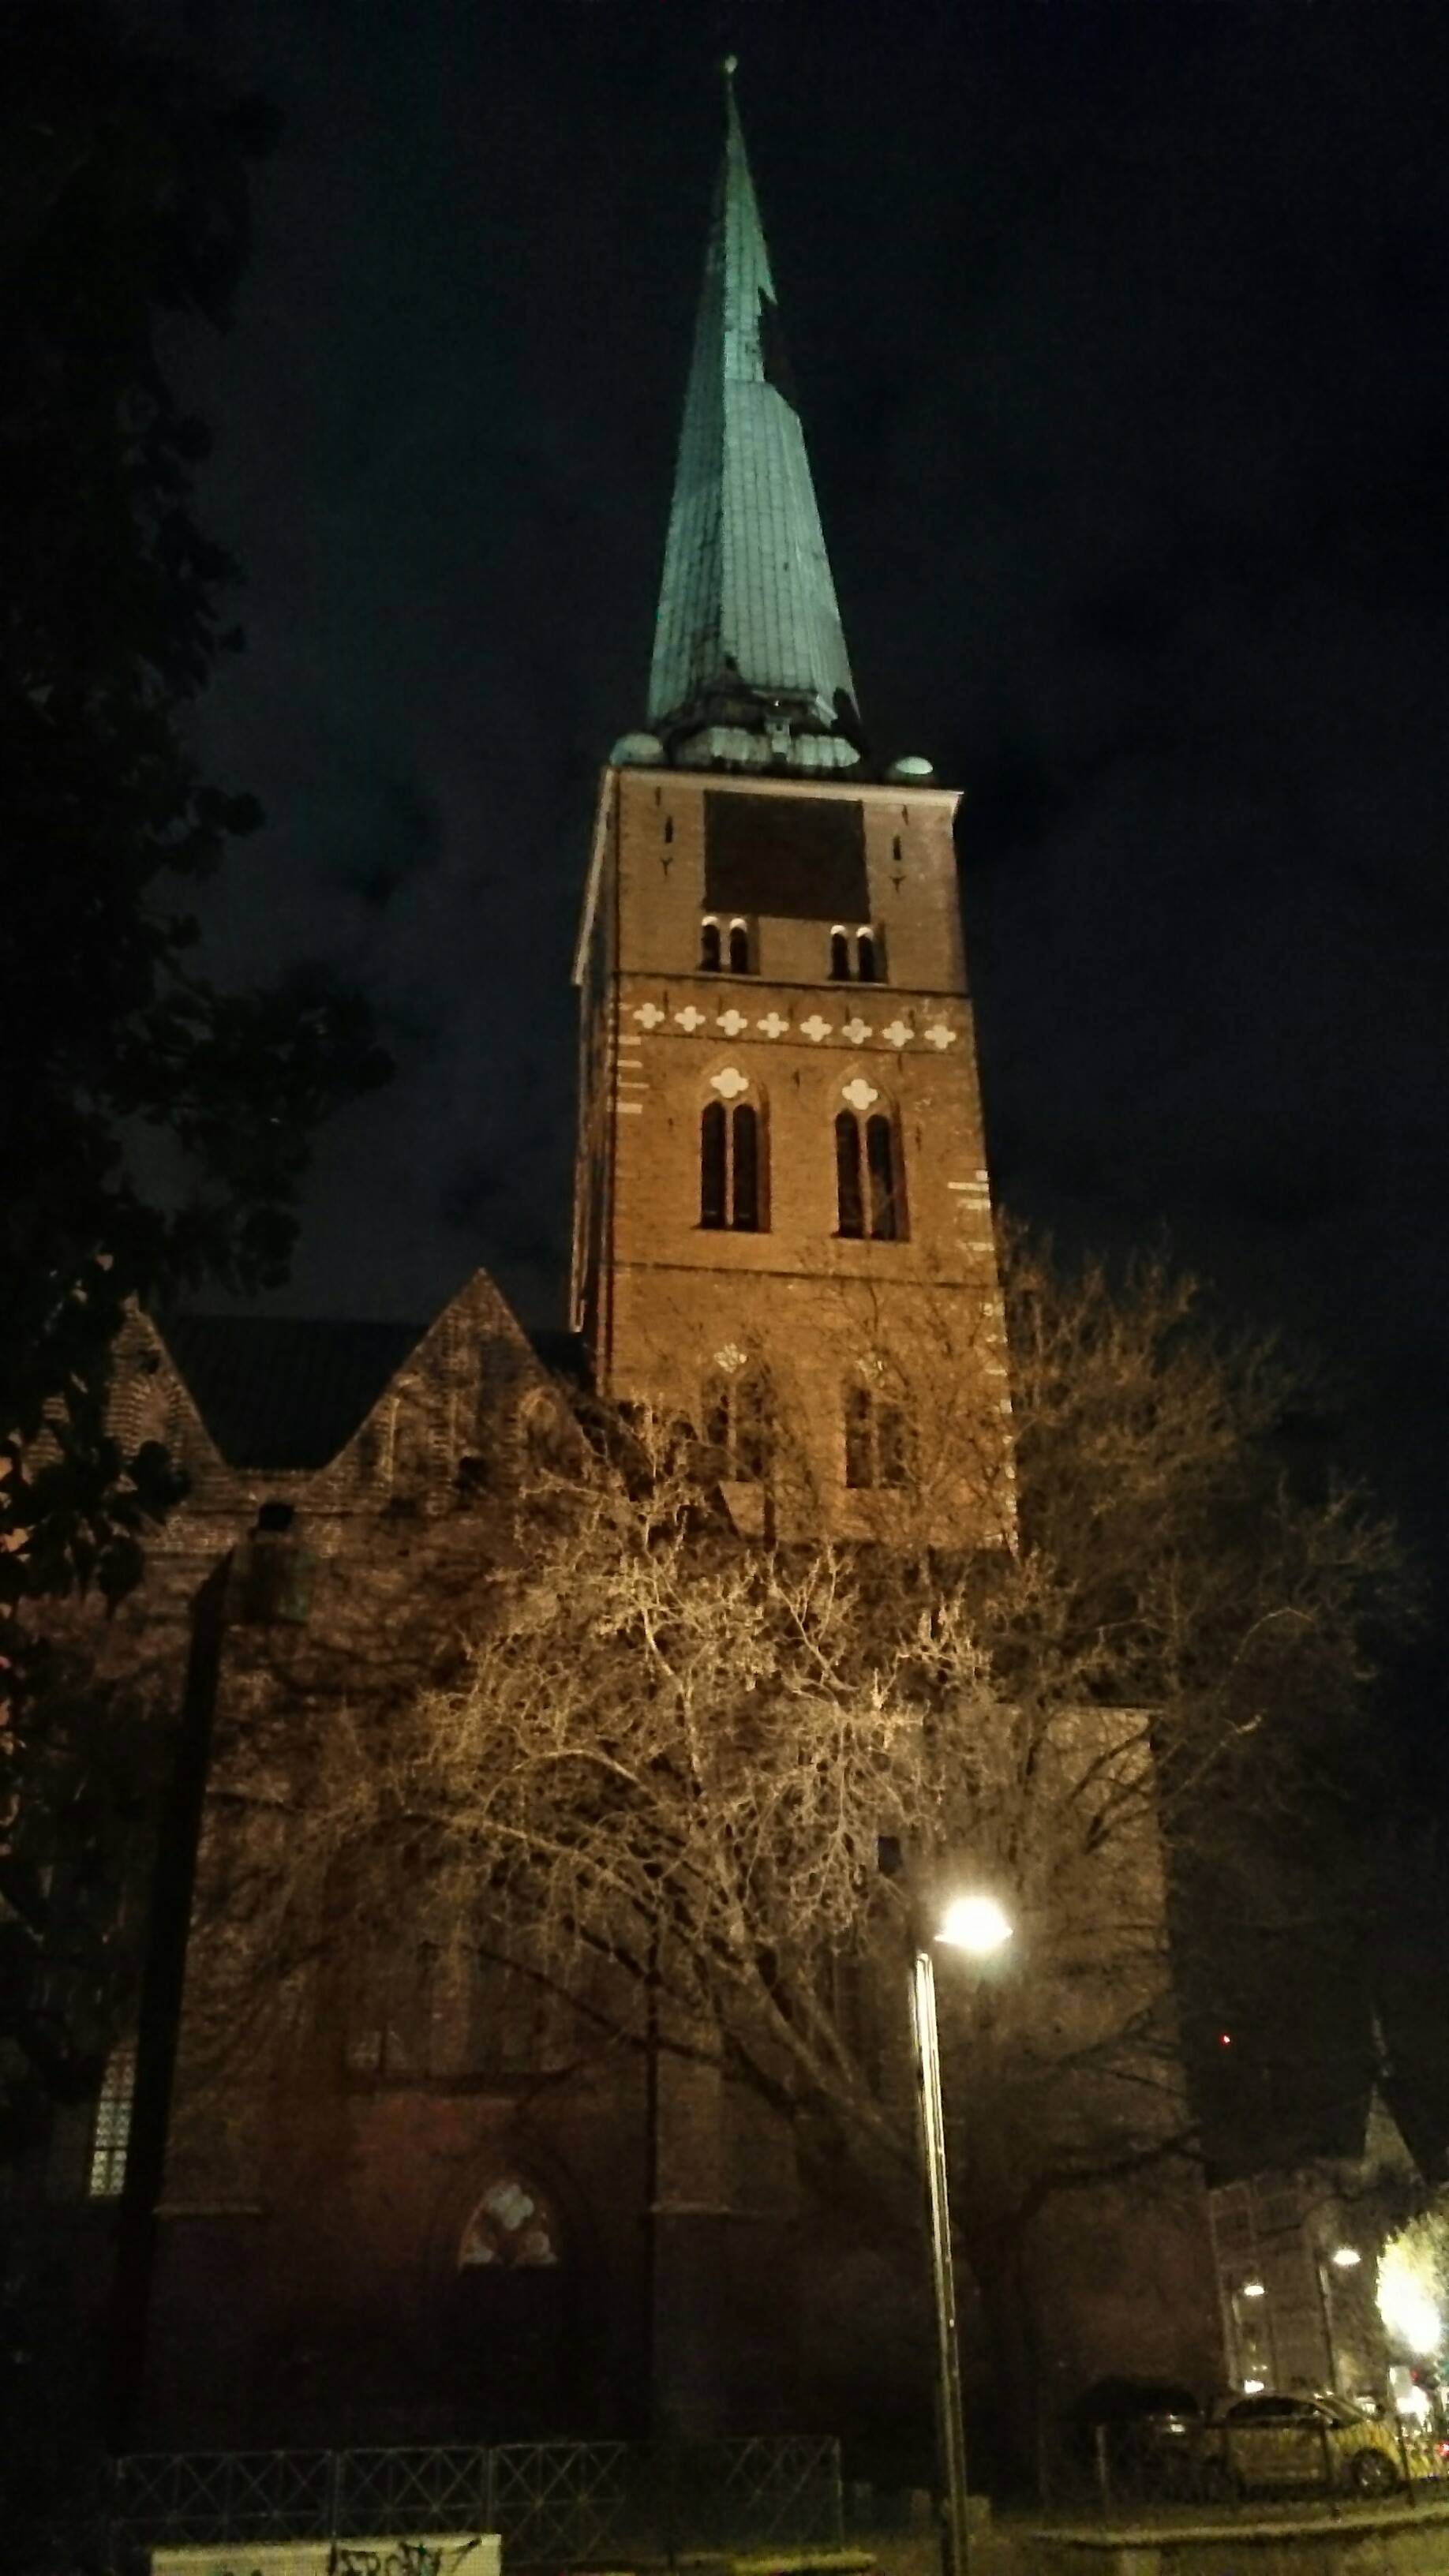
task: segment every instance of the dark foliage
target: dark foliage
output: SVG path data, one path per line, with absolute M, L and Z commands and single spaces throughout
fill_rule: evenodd
M 0 1275 L 0 1671 L 7 1699 L 0 1759 L 0 2042 L 49 2088 L 65 2091 L 93 2077 L 111 1971 L 116 1836 L 126 1830 L 138 1776 L 111 1698 L 38 1634 L 37 1605 L 86 1588 L 115 1604 L 139 1578 L 144 1537 L 180 1491 L 173 1465 L 155 1442 L 131 1450 L 107 1428 L 113 1349 L 127 1310 L 217 1283 L 234 1288 L 275 1283 L 284 1273 L 310 1134 L 332 1106 L 385 1072 L 359 1003 L 325 988 L 221 993 L 198 970 L 189 892 L 261 818 L 254 801 L 203 778 L 188 743 L 188 708 L 241 636 L 230 621 L 235 568 L 192 517 L 194 479 L 210 438 L 175 396 L 165 356 L 180 330 L 226 326 L 248 248 L 248 163 L 271 139 L 265 113 L 224 97 L 193 63 L 151 49 L 104 0 L 13 0 L 0 25 L 0 738 L 0 815 L 7 891 L 0 912 Z M 54 1936 L 56 1888 L 70 1904 L 64 1989 L 92 2006 L 74 2014 L 36 2005 L 32 1966 Z

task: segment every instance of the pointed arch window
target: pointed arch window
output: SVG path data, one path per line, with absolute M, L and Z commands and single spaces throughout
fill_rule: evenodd
M 878 963 L 877 946 L 874 932 L 868 928 L 862 928 L 857 934 L 856 946 L 857 954 L 857 973 L 859 981 L 872 983 L 878 980 Z
M 854 1380 L 847 1385 L 844 1398 L 845 1482 L 850 1489 L 900 1489 L 911 1482 L 911 1450 L 909 1417 L 905 1406 L 897 1395 Z
M 129 2149 L 136 2078 L 136 2046 L 131 2040 L 112 2048 L 106 2060 L 93 2118 L 88 2179 L 88 2196 L 92 2199 L 116 2199 L 122 2195 Z
M 701 972 L 720 972 L 722 960 L 722 952 L 720 924 L 713 918 L 706 915 L 701 925 L 700 962 Z
M 842 1109 L 835 1118 L 835 1134 L 839 1236 L 849 1239 L 897 1240 L 905 1238 L 904 1209 L 897 1130 L 893 1119 L 887 1112 L 875 1111 L 863 1122 L 854 1112 Z
M 561 2263 L 562 2241 L 557 2219 L 546 2197 L 529 2178 L 511 2173 L 496 2181 L 480 2199 L 463 2232 L 458 2251 L 459 2269 L 485 2268 L 508 2270 L 555 2268 Z
M 763 1121 L 756 1102 L 736 1098 L 730 1106 L 718 1099 L 709 1101 L 702 1109 L 700 1135 L 700 1225 L 704 1230 L 766 1231 Z
M 749 974 L 752 970 L 751 947 L 749 925 L 743 918 L 736 918 L 731 922 L 728 937 L 728 953 L 729 971 L 733 974 Z
M 714 1456 L 715 1470 L 723 1481 L 763 1483 L 768 1480 L 772 1457 L 772 1410 L 765 1378 L 757 1369 L 731 1373 L 721 1370 L 706 1380 L 702 1413 L 705 1443 Z

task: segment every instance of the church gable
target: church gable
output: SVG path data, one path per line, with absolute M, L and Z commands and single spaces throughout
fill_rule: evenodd
M 503 1481 L 527 1427 L 528 1406 L 548 1405 L 550 1376 L 491 1280 L 480 1270 L 428 1326 L 399 1322 L 278 1317 L 252 1314 L 178 1314 L 161 1324 L 137 1315 L 119 1357 L 113 1419 L 118 1436 L 134 1444 L 151 1438 L 164 1444 L 191 1478 L 191 1508 L 212 1511 L 280 1495 L 304 1505 L 347 1510 L 398 1502 L 436 1511 Z

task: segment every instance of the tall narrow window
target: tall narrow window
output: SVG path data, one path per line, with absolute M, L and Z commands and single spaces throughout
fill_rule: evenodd
M 871 929 L 862 929 L 857 936 L 857 973 L 861 982 L 873 982 L 877 980 L 877 955 L 875 938 Z
M 872 1397 L 869 1390 L 862 1385 L 847 1386 L 845 1398 L 845 1481 L 848 1488 L 864 1488 L 873 1485 Z
M 749 930 L 746 922 L 737 919 L 731 924 L 728 943 L 729 971 L 734 974 L 745 974 L 751 971 Z
M 830 972 L 832 980 L 848 980 L 850 972 L 849 944 L 845 930 L 839 926 L 831 932 L 830 959 Z
M 854 1381 L 846 1386 L 844 1400 L 845 1484 L 853 1489 L 900 1489 L 911 1481 L 910 1428 L 906 1407 L 898 1400 Z
M 835 1119 L 838 1207 L 838 1232 L 841 1237 L 858 1238 L 865 1232 L 863 1205 L 859 1122 L 851 1112 L 842 1110 Z
M 762 1231 L 766 1229 L 764 1142 L 761 1113 L 750 1101 L 738 1102 L 728 1111 L 720 1101 L 710 1101 L 701 1113 L 700 1174 L 700 1225 L 709 1230 Z
M 910 1480 L 909 1434 L 907 1414 L 902 1404 L 877 1398 L 875 1405 L 876 1461 L 876 1480 L 881 1486 L 895 1488 L 905 1486 Z
M 119 2199 L 123 2189 L 130 2136 L 136 2072 L 136 2049 L 131 2041 L 114 2048 L 107 2057 L 95 2110 L 87 2191 L 91 2199 Z
M 866 1127 L 866 1152 L 869 1181 L 869 1232 L 877 1239 L 895 1240 L 900 1232 L 893 1125 L 890 1117 L 876 1113 L 868 1119 Z
M 762 1376 L 754 1370 L 738 1375 L 714 1375 L 706 1384 L 702 1414 L 705 1443 L 714 1456 L 714 1470 L 724 1481 L 765 1483 L 771 1469 L 772 1419 L 767 1386 Z
M 727 1114 L 722 1103 L 714 1100 L 704 1108 L 701 1120 L 701 1226 L 706 1229 L 722 1229 L 727 1221 L 728 1147 Z
M 732 1115 L 732 1192 L 731 1223 L 736 1230 L 759 1231 L 759 1132 L 757 1112 L 749 1103 L 736 1105 Z
M 717 972 L 721 965 L 721 937 L 719 925 L 714 919 L 706 917 L 702 923 L 701 934 L 700 964 L 702 971 Z

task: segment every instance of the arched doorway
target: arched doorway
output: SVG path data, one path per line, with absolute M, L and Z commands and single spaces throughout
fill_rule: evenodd
M 495 2174 L 473 2204 L 456 2239 L 452 2347 L 459 2429 L 484 2440 L 540 2439 L 574 2430 L 580 2398 L 576 2343 L 578 2266 L 555 2199 L 529 2171 L 511 2166 Z

